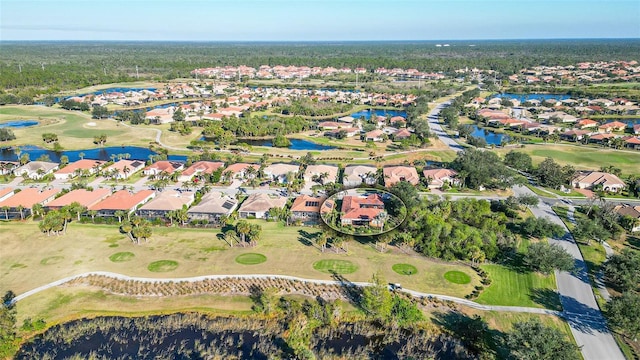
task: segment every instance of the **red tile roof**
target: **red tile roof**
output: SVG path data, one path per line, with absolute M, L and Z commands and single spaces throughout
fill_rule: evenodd
M 111 193 L 111 189 L 99 188 L 92 191 L 89 191 L 85 189 L 79 189 L 73 190 L 66 194 L 48 203 L 46 206 L 50 208 L 59 208 L 64 206 L 69 205 L 74 202 L 79 202 L 82 206 L 89 207 L 97 203 L 106 197 Z
M 14 208 L 20 205 L 26 208 L 31 208 L 35 204 L 44 202 L 51 198 L 61 191 L 61 189 L 52 189 L 41 191 L 37 188 L 26 188 L 21 191 L 1 202 L 0 203 L 0 208 L 6 206 Z
M 130 210 L 147 199 L 155 195 L 155 192 L 151 190 L 145 190 L 135 193 L 131 193 L 126 190 L 120 190 L 105 199 L 90 207 L 89 210 Z
M 63 168 L 55 172 L 55 174 L 72 174 L 78 169 L 84 170 L 88 170 L 92 169 L 96 166 L 102 166 L 105 162 L 105 161 L 89 159 L 83 159 L 69 164 Z

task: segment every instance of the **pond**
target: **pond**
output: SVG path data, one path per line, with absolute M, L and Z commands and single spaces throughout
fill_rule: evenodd
M 566 94 L 545 94 L 537 93 L 523 94 L 505 93 L 497 94 L 490 97 L 491 98 L 496 98 L 494 97 L 502 98 L 515 99 L 521 102 L 521 103 L 532 99 L 541 101 L 550 99 L 563 100 L 570 98 L 570 95 Z
M 105 160 L 106 161 L 111 160 L 111 155 L 130 154 L 129 159 L 136 160 L 148 160 L 150 155 L 157 155 L 157 153 L 147 148 L 130 146 L 112 147 L 97 148 L 77 150 L 65 150 L 58 152 L 51 150 L 45 149 L 35 146 L 21 146 L 19 149 L 21 154 L 28 153 L 31 161 L 35 160 L 43 155 L 48 155 L 52 162 L 60 162 L 60 157 L 64 155 L 68 156 L 70 163 L 81 159 L 80 153 L 84 153 L 84 158 L 89 159 Z M 19 158 L 14 149 L 0 149 L 0 161 L 15 161 Z M 167 159 L 177 161 L 186 161 L 187 157 L 180 155 L 169 155 Z
M 482 129 L 475 125 L 472 126 L 474 130 L 470 136 L 484 138 L 488 145 L 501 145 L 503 141 L 508 141 L 509 137 L 505 134 L 497 133 L 487 129 Z
M 138 91 L 146 90 L 154 92 L 158 89 L 154 88 L 139 88 L 117 87 L 112 87 L 114 88 L 109 88 L 87 93 L 77 95 L 73 95 L 76 96 L 84 96 L 93 94 L 94 95 L 106 94 L 115 92 L 124 93 L 131 91 L 140 92 Z M 70 96 L 63 98 L 66 99 L 74 96 Z
M 288 139 L 292 143 L 287 149 L 294 150 L 316 150 L 330 150 L 337 148 L 334 146 L 318 144 L 311 141 L 300 139 Z M 257 140 L 249 139 L 239 139 L 237 143 L 245 143 L 251 146 L 258 146 L 273 147 L 272 139 Z
M 13 121 L 4 122 L 0 123 L 0 128 L 22 128 L 27 127 L 34 126 L 39 124 L 39 122 L 34 120 L 11 120 Z
M 391 110 L 373 109 L 363 110 L 358 112 L 352 113 L 350 116 L 356 119 L 363 117 L 367 120 L 371 118 L 372 114 L 375 114 L 375 116 L 383 116 L 385 117 L 390 116 L 392 117 L 397 116 L 401 116 L 405 118 L 407 117 L 406 111 L 402 110 Z

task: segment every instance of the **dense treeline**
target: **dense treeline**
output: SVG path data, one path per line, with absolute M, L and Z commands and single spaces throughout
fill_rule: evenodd
M 118 42 L 3 42 L 3 50 L 0 56 L 0 88 L 9 89 L 31 88 L 31 97 L 45 88 L 50 94 L 62 90 L 104 83 L 133 81 L 138 78 L 162 80 L 190 76 L 189 72 L 195 68 L 245 64 L 254 67 L 262 65 L 292 65 L 350 67 L 364 67 L 371 71 L 378 67 L 395 68 L 416 68 L 422 71 L 439 71 L 450 72 L 464 67 L 496 70 L 505 74 L 512 74 L 526 67 L 542 65 L 567 65 L 582 61 L 615 60 L 634 60 L 640 52 L 640 43 L 637 39 L 623 40 L 558 40 L 458 41 L 449 42 L 450 47 L 435 47 L 436 42 L 361 42 L 331 43 L 198 43 L 176 42 L 172 43 Z
M 220 130 L 228 131 L 236 137 L 241 138 L 253 137 L 272 136 L 279 134 L 287 134 L 296 133 L 311 129 L 314 123 L 298 116 L 290 117 L 273 117 L 263 118 L 255 116 L 251 117 L 244 117 L 240 118 L 234 117 L 227 118 L 225 121 L 219 122 L 215 121 L 207 122 L 203 131 L 203 135 L 208 138 L 217 136 Z

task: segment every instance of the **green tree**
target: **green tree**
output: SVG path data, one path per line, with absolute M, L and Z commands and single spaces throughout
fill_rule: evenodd
M 545 218 L 528 217 L 525 221 L 521 223 L 521 232 L 526 235 L 536 237 L 540 239 L 550 237 L 559 237 L 565 234 L 564 228 L 560 225 L 556 224 Z
M 622 294 L 622 296 L 614 296 L 605 306 L 605 314 L 612 326 L 626 333 L 633 341 L 637 341 L 638 334 L 640 334 L 640 294 L 632 291 L 627 291 Z
M 568 185 L 572 179 L 575 173 L 575 169 L 571 165 L 561 166 L 558 164 L 551 158 L 547 158 L 541 162 L 535 172 L 535 175 L 539 181 L 540 185 L 556 189 L 560 188 L 561 185 Z
M 612 255 L 603 266 L 606 281 L 613 285 L 616 288 L 622 291 L 636 290 L 640 283 L 640 252 L 628 249 L 624 249 L 621 253 Z
M 241 239 L 243 244 L 246 242 L 246 238 L 248 234 L 249 234 L 251 230 L 251 226 L 248 222 L 244 220 L 240 220 L 236 225 L 236 231 L 238 235 Z
M 533 169 L 533 165 L 531 156 L 523 152 L 520 152 L 512 150 L 505 155 L 504 164 L 521 171 L 527 172 Z
M 465 186 L 473 189 L 477 189 L 483 186 L 487 188 L 505 188 L 514 184 L 514 175 L 512 171 L 505 167 L 497 155 L 492 152 L 473 149 L 469 149 L 459 154 L 452 164 L 452 167 L 459 172 L 459 176 L 463 181 Z
M 360 305 L 368 317 L 384 321 L 389 320 L 393 304 L 392 296 L 387 284 L 381 274 L 377 273 L 372 276 L 371 281 L 372 285 L 363 288 Z
M 591 240 L 595 239 L 599 242 L 605 241 L 605 240 L 610 238 L 611 234 L 600 224 L 598 220 L 587 218 L 579 218 L 575 227 L 572 231 L 573 236 L 576 241 L 585 241 L 590 245 Z
M 17 138 L 16 137 L 12 130 L 7 128 L 0 128 L 0 141 L 7 141 L 14 140 Z
M 186 116 L 182 110 L 181 106 L 180 108 L 179 106 L 175 111 L 172 116 L 172 119 L 177 122 L 180 122 L 185 120 Z
M 513 328 L 512 332 L 508 333 L 506 339 L 506 343 L 511 352 L 511 358 L 521 360 L 554 360 L 575 359 L 579 357 L 578 352 L 578 347 L 567 339 L 565 335 L 559 330 L 555 328 L 545 326 L 536 320 L 531 320 L 524 322 L 516 323 Z
M 106 106 L 93 106 L 92 111 L 92 118 L 99 119 L 108 118 L 111 114 L 111 113 Z
M 550 274 L 553 270 L 568 271 L 572 271 L 575 266 L 575 260 L 571 254 L 558 245 L 552 245 L 545 242 L 538 242 L 529 245 L 524 261 L 529 267 L 544 274 Z

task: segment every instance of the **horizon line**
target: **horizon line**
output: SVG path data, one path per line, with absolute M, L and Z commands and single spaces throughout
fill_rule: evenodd
M 0 39 L 0 43 L 9 42 L 151 42 L 158 43 L 162 42 L 185 43 L 326 43 L 335 42 L 339 43 L 386 42 L 463 42 L 476 41 L 480 42 L 485 41 L 533 41 L 566 40 L 640 40 L 640 37 L 580 37 L 576 38 L 566 37 L 549 38 L 497 38 L 475 39 L 407 39 L 364 39 L 356 40 L 352 39 L 302 40 L 202 40 L 140 39 L 44 39 Z

